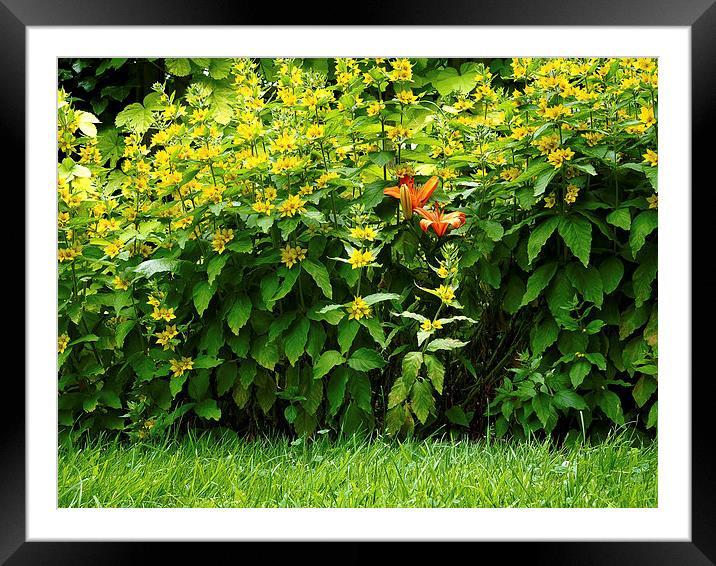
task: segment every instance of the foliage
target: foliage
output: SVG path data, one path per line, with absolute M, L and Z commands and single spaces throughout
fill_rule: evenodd
M 653 59 L 522 59 L 467 62 L 420 59 L 323 60 L 169 59 L 155 61 L 166 72 L 148 93 L 117 112 L 112 123 L 102 123 L 60 90 L 58 111 L 59 423 L 82 430 L 117 429 L 136 437 L 161 434 L 179 420 L 255 432 L 270 427 L 307 435 L 325 429 L 346 432 L 380 429 L 399 436 L 446 427 L 479 432 L 490 422 L 498 435 L 596 430 L 633 420 L 653 429 L 657 414 L 657 68 Z M 170 89 L 179 76 L 192 78 L 184 93 Z

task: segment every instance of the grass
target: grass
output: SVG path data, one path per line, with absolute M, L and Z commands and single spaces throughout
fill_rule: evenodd
M 333 442 L 323 437 L 307 443 L 282 439 L 263 439 L 250 442 L 227 433 L 169 439 L 160 444 L 126 444 L 103 436 L 78 447 L 65 442 L 59 446 L 58 507 L 471 507 L 657 507 L 657 444 L 634 447 L 624 432 L 601 443 L 557 449 L 547 442 L 497 443 L 434 440 L 397 442 L 351 439 Z

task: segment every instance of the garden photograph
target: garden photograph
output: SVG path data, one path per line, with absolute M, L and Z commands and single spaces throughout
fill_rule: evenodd
M 658 58 L 267 58 L 57 58 L 57 507 L 73 508 L 658 508 Z

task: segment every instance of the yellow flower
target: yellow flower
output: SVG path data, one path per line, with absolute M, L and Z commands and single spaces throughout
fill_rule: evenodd
M 443 303 L 449 304 L 455 298 L 454 289 L 449 286 L 441 285 L 436 289 L 434 290 L 434 294 L 440 298 Z
M 545 155 L 555 150 L 559 145 L 559 134 L 553 134 L 540 137 L 541 138 L 531 143 L 540 150 L 541 154 Z
M 68 335 L 67 334 L 63 334 L 58 337 L 58 353 L 63 353 L 67 347 L 69 343 L 70 340 Z
M 389 73 L 390 80 L 394 81 L 410 81 L 412 78 L 412 65 L 409 60 L 405 59 L 398 59 L 390 63 L 394 70 Z
M 500 175 L 501 178 L 507 181 L 512 181 L 518 178 L 521 174 L 521 170 L 517 167 L 513 167 L 502 171 Z
M 215 232 L 212 241 L 212 248 L 220 254 L 224 251 L 227 243 L 231 241 L 234 237 L 234 233 L 232 229 L 220 229 Z
M 569 148 L 562 149 L 560 148 L 555 150 L 548 154 L 547 160 L 554 166 L 555 170 L 556 169 L 560 168 L 564 162 L 564 161 L 569 160 L 575 155 L 573 151 Z
M 587 145 L 592 147 L 598 144 L 606 135 L 596 132 L 587 132 L 580 135 L 587 141 Z
M 118 276 L 116 276 L 113 280 L 114 287 L 119 290 L 127 290 L 129 285 L 128 281 L 122 279 Z
M 305 254 L 307 250 L 300 247 L 301 246 L 292 247 L 288 243 L 285 248 L 281 249 L 282 262 L 290 269 L 294 265 L 306 258 Z
M 553 208 L 556 203 L 556 198 L 554 194 L 550 194 L 550 195 L 544 197 L 545 207 L 546 208 Z
M 422 330 L 430 332 L 433 328 L 433 325 L 429 319 L 425 319 L 427 320 L 422 321 L 421 326 Z
M 306 208 L 304 207 L 305 201 L 301 200 L 298 195 L 289 195 L 286 201 L 285 201 L 277 208 L 281 213 L 281 217 L 287 216 L 291 217 L 298 213 L 306 212 Z
M 178 335 L 178 332 L 175 325 L 168 326 L 164 331 L 154 334 L 157 338 L 157 343 L 163 346 L 163 349 L 166 350 L 170 349 L 173 350 L 174 346 L 171 341 L 174 337 Z
M 121 251 L 123 247 L 123 244 L 121 240 L 118 239 L 104 247 L 104 252 L 111 258 L 116 257 Z
M 653 108 L 642 106 L 640 109 L 640 121 L 644 124 L 645 128 L 649 128 L 656 123 L 656 120 Z
M 167 323 L 176 317 L 174 313 L 174 308 L 160 308 L 155 306 L 151 317 L 155 320 L 165 320 Z
M 183 357 L 180 359 L 174 359 L 170 360 L 171 371 L 173 372 L 173 377 L 177 377 L 183 375 L 185 371 L 193 369 L 193 362 L 192 358 L 188 357 Z
M 658 207 L 658 195 L 654 194 L 646 199 L 649 203 L 649 209 L 657 209 Z
M 643 154 L 644 160 L 648 162 L 653 167 L 658 165 L 658 153 L 652 150 L 648 149 L 647 150 L 645 154 Z
M 385 109 L 385 104 L 379 101 L 374 101 L 368 104 L 367 111 L 368 116 L 374 116 L 378 114 L 381 110 Z
M 374 261 L 374 257 L 371 250 L 362 251 L 358 249 L 354 249 L 351 254 L 351 256 L 347 263 L 351 264 L 353 269 L 364 267 Z
M 147 303 L 148 304 L 155 307 L 159 307 L 160 303 L 160 300 L 152 295 L 149 295 Z
M 565 195 L 565 201 L 567 204 L 571 204 L 575 202 L 578 195 L 580 188 L 575 185 L 571 184 L 567 186 L 567 191 Z
M 325 127 L 323 125 L 313 124 L 309 126 L 306 132 L 306 137 L 309 139 L 317 139 L 323 137 L 325 131 Z
M 560 104 L 554 107 L 548 107 L 544 108 L 543 112 L 543 116 L 548 119 L 553 121 L 557 120 L 561 117 L 569 114 L 570 113 L 569 109 Z
M 354 297 L 354 301 L 348 306 L 349 319 L 359 320 L 362 318 L 371 318 L 371 309 L 369 305 L 359 296 L 358 297 Z
M 396 95 L 397 100 L 402 104 L 415 104 L 419 98 L 413 94 L 411 90 L 404 90 L 406 91 L 399 91 Z

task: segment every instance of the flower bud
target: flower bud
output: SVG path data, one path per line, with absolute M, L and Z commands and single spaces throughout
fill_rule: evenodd
M 400 200 L 403 218 L 407 220 L 411 219 L 413 214 L 412 204 L 412 200 L 408 186 L 405 184 L 400 185 Z

